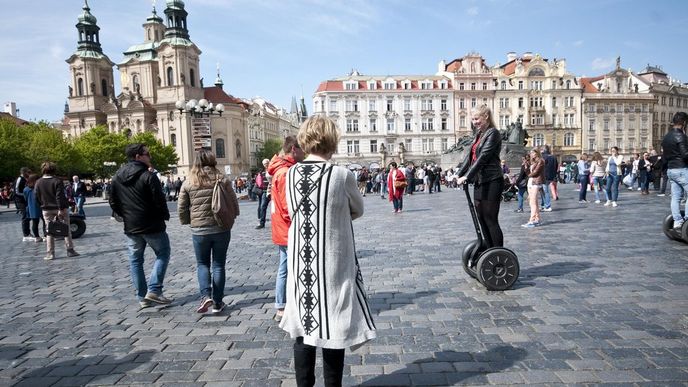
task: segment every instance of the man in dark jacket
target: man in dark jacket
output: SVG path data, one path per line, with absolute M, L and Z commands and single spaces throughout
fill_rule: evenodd
M 14 189 L 15 194 L 14 196 L 15 204 L 17 211 L 21 213 L 21 224 L 23 235 L 23 242 L 31 241 L 29 225 L 29 220 L 27 216 L 26 205 L 27 205 L 23 193 L 28 178 L 31 171 L 28 167 L 22 167 L 20 170 L 20 176 L 15 180 Z
M 129 162 L 119 169 L 112 181 L 111 192 L 109 203 L 114 212 L 124 220 L 124 232 L 127 239 L 132 280 L 136 289 L 141 308 L 150 307 L 153 303 L 162 304 L 170 304 L 171 300 L 163 296 L 163 281 L 170 257 L 170 245 L 169 238 L 166 232 L 166 222 L 170 216 L 165 197 L 162 191 L 162 185 L 156 174 L 152 172 L 151 156 L 147 147 L 143 144 L 134 143 L 127 146 L 125 151 Z M 147 284 L 143 267 L 145 247 L 148 243 L 155 253 L 156 257 L 148 284 Z
M 688 140 L 685 133 L 685 129 L 688 122 L 688 115 L 684 112 L 677 112 L 672 119 L 673 127 L 663 138 L 662 145 L 663 155 L 662 159 L 667 167 L 667 174 L 668 178 L 671 183 L 671 210 L 674 221 L 674 227 L 680 230 L 683 224 L 686 219 L 681 216 L 680 207 L 680 201 L 688 191 Z M 688 209 L 684 207 L 684 212 Z
M 544 145 L 542 152 L 542 157 L 545 163 L 545 167 L 544 174 L 545 179 L 542 188 L 544 192 L 543 199 L 544 203 L 543 207 L 543 211 L 549 212 L 552 211 L 551 206 L 551 186 L 556 180 L 558 172 L 558 162 L 555 156 L 550 153 L 550 145 Z
M 63 180 L 56 176 L 57 167 L 55 163 L 49 162 L 44 162 L 41 167 L 41 171 L 43 175 L 36 183 L 34 189 L 36 198 L 40 205 L 43 217 L 46 223 L 60 221 L 69 224 L 68 202 L 64 192 L 64 185 Z M 46 237 L 47 255 L 43 258 L 48 261 L 55 259 L 55 237 L 48 232 Z M 68 257 L 75 257 L 80 255 L 74 249 L 71 233 L 71 228 L 64 240 Z
M 73 196 L 75 200 L 77 209 L 79 214 L 85 217 L 85 213 L 83 208 L 87 191 L 85 183 L 80 180 L 78 175 L 74 175 L 73 178 L 72 190 Z

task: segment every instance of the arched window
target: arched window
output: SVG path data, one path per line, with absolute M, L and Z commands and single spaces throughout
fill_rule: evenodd
M 501 81 L 500 85 L 500 89 L 502 90 L 506 90 L 506 81 Z
M 175 113 L 174 111 L 170 111 L 169 114 L 169 120 L 172 121 L 173 121 L 175 117 Z
M 133 91 L 138 92 L 140 86 L 139 85 L 139 78 L 137 74 L 134 74 L 132 77 L 132 87 Z
M 225 146 L 224 139 L 216 139 L 216 149 L 215 153 L 217 158 L 225 158 Z
M 531 69 L 529 73 L 528 72 L 528 76 L 545 76 L 544 70 L 541 68 L 538 67 Z
M 471 73 L 475 73 L 476 71 L 475 63 L 471 63 L 470 67 L 471 71 Z
M 241 158 L 241 150 L 242 146 L 240 140 L 237 139 L 235 143 L 235 151 L 237 159 Z
M 538 134 L 534 134 L 533 139 L 533 146 L 543 146 L 545 143 L 544 138 L 544 134 L 540 133 L 536 133 Z
M 102 95 L 104 96 L 108 96 L 107 83 L 106 79 L 102 79 L 101 82 Z
M 569 132 L 566 132 L 564 136 L 564 146 L 569 147 L 574 145 L 574 142 L 575 138 L 573 133 Z
M 78 78 L 77 83 L 77 95 L 79 96 L 83 96 L 84 92 L 84 85 L 83 78 Z
M 147 34 L 148 38 L 146 39 L 151 40 L 151 31 L 152 30 L 148 29 Z
M 172 67 L 168 67 L 167 70 L 167 86 L 173 86 L 174 84 L 174 76 Z
M 135 123 L 136 131 L 136 132 L 140 132 L 141 130 L 141 120 L 139 119 L 140 120 L 136 120 L 136 125 Z
M 571 83 L 570 79 L 569 81 L 568 79 L 566 82 L 566 89 L 570 89 Z
M 174 133 L 170 135 L 170 142 L 173 147 L 176 147 L 177 143 L 176 134 L 175 135 Z
M 190 69 L 190 84 L 193 88 L 194 87 L 196 86 L 195 79 L 195 73 L 194 69 Z

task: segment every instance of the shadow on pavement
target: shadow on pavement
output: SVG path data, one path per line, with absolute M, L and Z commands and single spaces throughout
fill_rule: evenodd
M 392 310 L 402 306 L 413 304 L 418 302 L 416 300 L 420 298 L 434 295 L 438 293 L 437 291 L 422 291 L 420 292 L 411 293 L 393 292 L 385 292 L 369 293 L 368 298 L 370 307 L 373 313 L 378 313 L 384 310 Z
M 524 280 L 545 277 L 557 277 L 585 270 L 596 266 L 589 262 L 570 262 L 561 262 L 553 264 L 531 267 L 521 270 L 519 277 L 519 280 Z
M 21 376 L 17 382 L 16 386 L 23 385 L 29 386 L 48 385 L 53 384 L 61 378 L 83 376 L 87 378 L 92 377 L 87 383 L 92 384 L 104 378 L 110 377 L 110 375 L 114 373 L 126 375 L 130 371 L 135 369 L 150 361 L 155 351 L 138 351 L 119 359 L 111 355 L 72 359 L 59 362 L 43 367 L 34 369 Z M 91 376 L 85 369 L 89 367 L 99 368 L 98 374 Z M 111 371 L 103 372 L 107 368 Z
M 17 359 L 21 357 L 25 354 L 33 349 L 33 348 L 21 346 L 9 345 L 2 345 L 0 348 L 0 360 L 13 360 Z
M 478 384 L 489 384 L 486 374 L 495 373 L 511 367 L 517 362 L 525 358 L 527 354 L 526 350 L 507 345 L 497 346 L 485 352 L 474 354 L 467 352 L 445 351 L 434 353 L 432 357 L 420 359 L 406 365 L 406 367 L 390 374 L 382 375 L 363 382 L 361 386 L 394 386 L 417 385 L 453 385 L 469 379 Z M 457 368 L 456 364 L 461 364 L 461 369 Z

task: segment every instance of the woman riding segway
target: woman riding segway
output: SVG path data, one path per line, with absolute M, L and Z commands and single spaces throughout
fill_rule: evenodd
M 473 204 L 471 202 L 467 187 L 465 187 L 468 203 L 474 222 L 478 239 L 470 243 L 464 249 L 463 259 L 464 267 L 468 274 L 476 278 L 490 290 L 503 290 L 509 288 L 517 279 L 519 270 L 517 257 L 511 250 L 503 248 L 503 234 L 498 221 L 503 183 L 503 176 L 499 157 L 502 141 L 501 133 L 495 128 L 491 111 L 485 104 L 473 111 L 472 124 L 476 130 L 474 141 L 459 171 L 458 185 L 462 185 L 470 182 L 474 183 Z

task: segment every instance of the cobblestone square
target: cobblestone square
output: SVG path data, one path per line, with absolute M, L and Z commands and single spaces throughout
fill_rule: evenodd
M 533 229 L 520 228 L 529 215 L 515 212 L 516 202 L 502 203 L 501 220 L 506 245 L 518 254 L 522 274 L 512 290 L 491 293 L 462 271 L 460 249 L 475 236 L 463 192 L 447 189 L 435 195 L 417 194 L 405 197 L 403 214 L 394 214 L 390 203 L 372 194 L 365 197 L 365 215 L 354 223 L 361 267 L 378 331 L 378 338 L 354 352 L 347 351 L 344 385 L 640 385 L 684 385 L 688 383 L 688 275 L 688 245 L 666 239 L 660 225 L 669 210 L 669 197 L 642 196 L 637 192 L 621 192 L 618 208 L 578 204 L 573 184 L 560 185 L 560 199 L 553 204 L 554 211 L 542 214 L 544 226 Z M 227 266 L 226 309 L 219 317 L 194 313 L 199 299 L 190 229 L 180 226 L 174 209 L 168 227 L 173 251 L 165 282 L 165 295 L 175 299 L 171 306 L 139 310 L 131 283 L 122 226 L 110 218 L 110 209 L 98 199 L 90 199 L 86 208 L 88 228 L 85 235 L 74 242 L 80 257 L 68 258 L 58 240 L 55 261 L 44 262 L 44 243 L 22 242 L 18 215 L 4 209 L 0 217 L 2 271 L 0 275 L 0 385 L 43 386 L 94 385 L 235 386 L 293 386 L 292 342 L 273 320 L 274 286 L 278 256 L 268 228 L 256 231 L 256 202 L 241 202 L 241 214 L 233 228 Z M 147 251 L 145 268 L 149 272 L 152 251 Z

